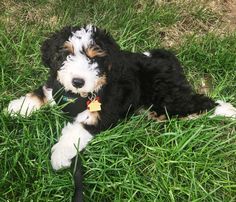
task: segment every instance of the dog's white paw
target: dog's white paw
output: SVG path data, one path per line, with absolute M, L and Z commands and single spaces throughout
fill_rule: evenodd
M 58 170 L 70 167 L 72 158 L 76 155 L 76 151 L 77 153 L 75 146 L 74 148 L 60 142 L 58 142 L 53 146 L 51 152 L 52 150 L 51 159 L 51 163 L 54 170 Z
M 83 150 L 93 137 L 83 126 L 81 123 L 75 122 L 73 124 L 69 123 L 62 129 L 62 134 L 58 141 L 52 148 L 51 153 L 52 151 L 51 158 L 51 163 L 54 170 L 58 170 L 69 167 L 71 164 L 71 160 L 76 156 L 77 152 Z M 85 119 L 80 119 L 83 120 Z
M 81 123 L 88 125 L 96 125 L 98 122 L 100 118 L 99 113 L 95 112 L 91 112 L 88 110 L 86 110 L 78 114 L 76 118 L 75 119 L 76 122 Z
M 20 114 L 22 116 L 27 116 L 31 115 L 31 113 L 37 110 L 41 107 L 41 103 L 39 101 L 29 94 L 28 95 L 20 97 L 19 99 L 16 99 L 10 102 L 8 106 L 8 113 L 12 115 L 15 115 Z
M 224 102 L 224 101 L 219 100 L 215 102 L 219 104 L 218 105 L 215 109 L 214 115 L 211 117 L 218 116 L 223 116 L 232 118 L 236 118 L 236 110 L 235 106 L 234 108 L 232 104 Z

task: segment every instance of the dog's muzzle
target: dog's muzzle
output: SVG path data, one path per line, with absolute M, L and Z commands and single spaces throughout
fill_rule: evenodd
M 85 83 L 84 79 L 79 78 L 75 78 L 73 79 L 72 80 L 72 85 L 76 88 L 82 88 L 83 87 Z

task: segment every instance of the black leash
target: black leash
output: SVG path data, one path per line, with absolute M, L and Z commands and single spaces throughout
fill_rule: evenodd
M 83 202 L 83 171 L 82 160 L 79 154 L 78 156 L 74 158 L 74 165 L 76 166 L 72 166 L 75 168 L 74 177 L 74 195 L 72 199 L 72 202 Z

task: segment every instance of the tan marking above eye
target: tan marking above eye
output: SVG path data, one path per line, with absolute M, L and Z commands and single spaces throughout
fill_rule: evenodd
M 99 57 L 103 57 L 107 55 L 106 51 L 102 50 L 98 45 L 94 45 L 89 47 L 88 47 L 85 52 L 86 54 L 89 58 Z

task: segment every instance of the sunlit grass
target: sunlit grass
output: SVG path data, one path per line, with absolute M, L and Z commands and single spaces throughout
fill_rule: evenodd
M 8 1 L 14 3 L 0 14 L 3 20 L 10 16 L 12 21 L 2 21 L 0 32 L 0 109 L 0 201 L 69 201 L 73 193 L 73 180 L 70 168 L 59 172 L 52 171 L 50 160 L 50 149 L 60 135 L 60 131 L 68 120 L 57 107 L 52 108 L 46 107 L 27 118 L 15 117 L 8 116 L 4 111 L 10 100 L 23 95 L 45 82 L 47 75 L 47 69 L 42 66 L 40 56 L 40 45 L 50 32 L 69 24 L 78 25 L 86 23 L 93 23 L 110 31 L 122 48 L 134 51 L 142 51 L 157 47 L 166 47 L 163 42 L 170 33 L 164 33 L 158 28 L 165 29 L 183 21 L 187 17 L 186 8 L 176 3 L 169 3 L 164 1 L 160 4 L 146 3 L 142 1 L 75 1 L 50 1 L 50 11 L 35 12 L 49 5 L 47 1 L 41 0 L 36 3 L 31 1 Z M 84 181 L 85 191 L 85 201 L 97 202 L 112 201 L 158 201 L 236 201 L 236 121 L 222 118 L 211 119 L 206 115 L 196 120 L 185 121 L 174 119 L 164 123 L 149 122 L 144 115 L 138 115 L 122 122 L 116 127 L 101 134 L 94 139 L 81 156 L 83 160 L 85 177 Z M 217 33 L 206 33 L 200 37 L 194 28 L 192 36 L 181 36 L 180 41 L 171 47 L 177 54 L 182 63 L 190 81 L 194 84 L 205 74 L 210 75 L 212 79 L 213 89 L 209 95 L 215 99 L 223 99 L 236 105 L 236 37 L 234 32 L 220 37 Z M 219 18 L 218 14 L 197 8 L 195 10 L 191 7 L 189 15 L 198 21 L 192 22 L 196 29 L 196 23 L 214 24 Z M 38 15 L 34 18 L 30 19 L 28 11 Z M 14 6 L 21 12 L 13 11 Z

